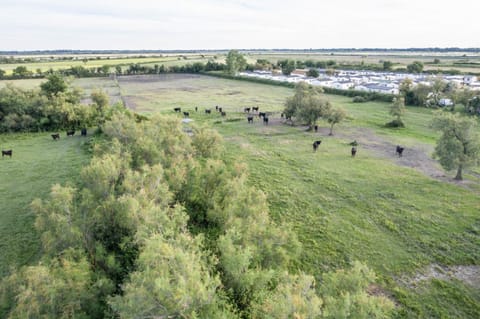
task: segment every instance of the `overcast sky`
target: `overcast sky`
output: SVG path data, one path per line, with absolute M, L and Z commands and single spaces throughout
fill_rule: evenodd
M 209 49 L 252 48 L 350 48 L 383 47 L 387 48 L 422 47 L 480 47 L 480 0 L 274 0 L 88 0 L 0 0 L 0 50 L 75 49 Z

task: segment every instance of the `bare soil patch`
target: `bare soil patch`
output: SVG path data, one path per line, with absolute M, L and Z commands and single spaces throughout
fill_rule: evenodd
M 476 289 L 480 289 L 480 266 L 474 265 L 441 266 L 437 264 L 433 264 L 411 276 L 404 276 L 397 278 L 398 282 L 410 288 L 416 288 L 421 282 L 433 279 L 445 280 L 446 281 L 455 279 L 461 281 L 465 284 L 470 286 Z

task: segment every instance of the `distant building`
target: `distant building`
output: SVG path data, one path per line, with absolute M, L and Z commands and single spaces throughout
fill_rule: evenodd
M 452 100 L 447 98 L 443 98 L 439 100 L 438 105 L 442 107 L 453 106 L 454 104 Z

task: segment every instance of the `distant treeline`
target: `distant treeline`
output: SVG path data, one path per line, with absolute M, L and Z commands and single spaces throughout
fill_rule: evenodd
M 466 48 L 452 47 L 442 48 L 438 47 L 422 48 L 414 48 L 326 48 L 304 49 L 291 49 L 287 48 L 267 49 L 239 49 L 240 52 L 323 52 L 404 52 L 408 52 L 412 51 L 417 52 L 473 52 L 478 53 L 480 52 L 480 48 Z M 0 55 L 61 55 L 70 54 L 74 55 L 89 54 L 137 54 L 166 53 L 170 54 L 175 53 L 194 53 L 217 52 L 227 52 L 231 49 L 221 49 L 215 50 L 203 49 L 181 50 L 70 50 L 63 49 L 59 50 L 35 50 L 23 51 L 19 50 L 7 51 L 0 51 Z

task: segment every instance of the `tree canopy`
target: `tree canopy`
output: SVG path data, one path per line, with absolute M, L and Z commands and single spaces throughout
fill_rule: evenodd
M 442 112 L 436 115 L 432 122 L 432 126 L 442 133 L 435 148 L 434 156 L 438 158 L 440 163 L 445 169 L 450 170 L 457 169 L 455 180 L 463 180 L 463 170 L 468 167 L 478 165 L 480 161 L 480 137 L 474 128 L 479 125 L 476 120 L 471 118 L 467 118 L 458 114 L 454 114 Z
M 226 66 L 227 64 L 226 70 L 228 74 L 234 75 L 240 71 L 246 70 L 245 69 L 247 65 L 247 62 L 245 58 L 241 53 L 236 50 L 230 50 L 226 58 Z

